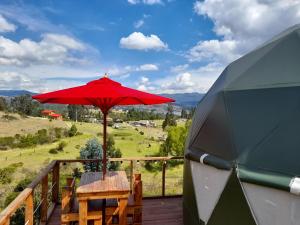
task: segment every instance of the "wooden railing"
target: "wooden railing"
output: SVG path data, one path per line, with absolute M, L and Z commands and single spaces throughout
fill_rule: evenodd
M 39 212 L 39 224 L 46 224 L 59 201 L 60 168 L 61 164 L 77 163 L 100 162 L 96 159 L 88 159 L 86 160 L 78 159 L 72 160 L 54 160 L 44 169 L 41 172 L 32 182 L 32 183 L 19 194 L 0 214 L 0 225 L 10 225 L 10 220 L 16 211 L 24 206 L 25 210 L 24 217 L 25 218 L 24 225 L 31 225 L 35 224 L 35 214 Z M 129 175 L 130 185 L 132 188 L 132 181 L 134 170 L 134 165 L 138 162 L 145 161 L 158 162 L 162 162 L 162 184 L 161 195 L 153 196 L 151 197 L 166 197 L 166 174 L 167 162 L 171 160 L 183 160 L 183 157 L 129 157 L 127 158 L 112 158 L 108 160 L 111 162 L 129 162 Z M 35 190 L 39 184 L 41 189 L 38 201 L 35 203 Z M 51 177 L 50 188 L 49 187 L 49 177 Z

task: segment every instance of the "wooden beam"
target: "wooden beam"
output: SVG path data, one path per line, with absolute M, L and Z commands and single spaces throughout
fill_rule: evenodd
M 33 214 L 34 210 L 33 197 L 33 192 L 31 192 L 31 193 L 27 198 L 25 202 L 25 224 L 28 225 L 33 225 Z
M 166 165 L 167 165 L 166 161 L 163 161 L 162 170 L 162 195 L 164 198 L 165 194 L 165 184 L 166 170 Z
M 133 160 L 131 160 L 130 163 L 130 191 L 132 194 L 133 186 L 133 173 L 134 167 Z
M 79 225 L 87 225 L 87 201 L 85 200 L 79 200 Z
M 48 173 L 42 180 L 42 185 L 41 202 L 42 200 L 41 207 L 41 221 L 44 225 L 45 224 L 47 223 L 47 219 L 48 203 Z
M 60 203 L 59 202 L 59 190 L 60 176 L 59 174 L 60 164 L 57 162 L 54 167 L 52 171 L 52 187 L 53 185 L 52 194 L 52 202 L 56 204 Z
M 28 188 L 26 188 L 3 210 L 0 214 L 0 225 L 6 224 L 9 220 L 11 215 L 19 208 L 33 191 L 32 189 Z

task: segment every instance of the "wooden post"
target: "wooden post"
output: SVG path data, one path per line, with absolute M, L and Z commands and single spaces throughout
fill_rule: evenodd
M 59 172 L 60 164 L 61 163 L 57 162 L 52 171 L 52 184 L 53 188 L 52 189 L 52 202 L 56 204 L 58 204 L 59 200 L 59 182 L 60 178 L 59 177 Z
M 79 200 L 79 225 L 87 225 L 87 200 Z
M 103 113 L 103 164 L 102 162 L 103 169 L 102 167 L 103 180 L 105 179 L 106 171 L 106 167 L 107 161 L 106 157 L 107 139 L 107 113 L 109 112 L 105 111 Z
M 130 191 L 132 194 L 133 190 L 133 160 L 130 160 Z
M 34 209 L 33 198 L 34 192 L 32 191 L 30 195 L 27 198 L 25 202 L 25 224 L 28 225 L 33 225 L 33 215 Z
M 46 224 L 47 223 L 47 219 L 48 203 L 48 173 L 42 180 L 42 188 L 41 201 L 42 199 L 41 208 L 41 220 L 42 224 Z
M 165 181 L 166 169 L 166 165 L 167 163 L 164 159 L 162 167 L 162 196 L 165 197 Z
M 10 225 L 10 218 L 8 218 L 3 225 Z
M 119 198 L 119 225 L 127 225 L 127 212 L 126 207 L 127 209 L 128 200 L 126 199 L 121 198 L 120 200 Z

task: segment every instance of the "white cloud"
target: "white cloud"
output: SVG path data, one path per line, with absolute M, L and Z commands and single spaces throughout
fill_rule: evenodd
M 137 89 L 141 91 L 155 91 L 156 89 L 157 88 L 153 86 L 148 77 L 142 76 L 137 84 Z
M 201 41 L 194 47 L 190 49 L 187 57 L 192 61 L 208 60 L 221 62 L 226 64 L 258 46 L 273 36 L 290 26 L 300 22 L 300 0 L 228 0 L 224 1 L 208 0 L 196 1 L 194 5 L 194 10 L 198 15 L 210 18 L 214 24 L 214 31 L 222 40 L 205 40 Z
M 133 4 L 137 4 L 141 1 L 137 0 L 128 0 L 128 3 Z
M 162 4 L 164 3 L 160 0 L 143 0 L 143 3 L 146 4 L 151 5 L 158 4 Z
M 0 14 L 0 32 L 11 32 L 15 31 L 17 27 L 14 24 L 10 23 Z
M 147 84 L 149 82 L 149 78 L 148 78 L 144 76 L 142 76 L 141 79 L 141 83 L 143 84 Z
M 184 65 L 179 65 L 171 67 L 170 71 L 173 73 L 178 73 L 183 71 L 187 69 L 189 66 L 188 64 L 182 64 Z
M 193 47 L 188 51 L 187 58 L 192 62 L 199 61 L 215 61 L 226 64 L 234 60 L 239 57 L 240 57 L 237 41 L 231 40 L 226 40 L 222 41 L 216 40 L 208 40 L 206 41 L 201 41 L 196 44 L 197 45 Z
M 162 90 L 163 90 L 167 92 L 179 92 L 183 91 L 185 92 L 189 92 L 194 89 L 193 88 L 195 84 L 194 83 L 191 79 L 192 75 L 190 73 L 186 72 L 176 76 L 175 80 L 163 83 L 161 86 Z
M 135 5 L 136 4 L 142 3 L 148 5 L 153 5 L 158 4 L 162 5 L 164 4 L 162 0 L 128 0 L 128 3 Z
M 144 20 L 142 19 L 140 20 L 139 20 L 134 23 L 134 27 L 137 29 L 143 26 L 144 24 Z
M 138 50 L 145 50 L 143 51 L 152 50 L 158 50 L 156 51 L 162 50 L 166 50 L 168 47 L 168 45 L 162 41 L 160 39 L 157 35 L 152 34 L 149 36 L 145 36 L 143 33 L 139 32 L 134 32 L 127 37 L 122 37 L 120 41 L 120 46 L 123 48 Z
M 159 70 L 158 66 L 154 64 L 144 64 L 140 66 L 137 68 L 137 71 L 155 71 Z
M 18 42 L 16 42 L 2 36 L 0 36 L 0 65 L 16 65 L 18 66 L 32 64 L 59 64 L 67 62 L 82 62 L 84 61 L 71 55 L 72 51 L 83 51 L 85 48 L 84 44 L 66 35 L 58 34 L 44 34 L 40 42 L 36 42 L 29 39 L 23 39 Z
M 33 79 L 29 76 L 27 74 L 14 72 L 6 71 L 4 72 L 0 72 L 0 89 L 27 89 L 31 90 L 36 88 L 40 86 L 41 84 L 38 79 Z
M 204 93 L 208 90 L 218 77 L 224 68 L 224 66 L 219 64 L 211 63 L 206 65 L 198 67 L 191 69 L 182 70 L 166 77 L 156 80 L 151 83 L 156 93 L 182 93 L 197 92 Z

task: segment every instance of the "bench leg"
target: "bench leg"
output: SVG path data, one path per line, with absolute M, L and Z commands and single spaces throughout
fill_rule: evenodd
M 119 199 L 119 225 L 127 225 L 127 212 L 126 208 L 127 208 L 128 201 L 127 197 L 126 199 L 124 198 L 125 199 L 121 198 L 123 199 Z
M 94 225 L 101 225 L 102 224 L 102 220 L 95 220 L 94 223 Z

